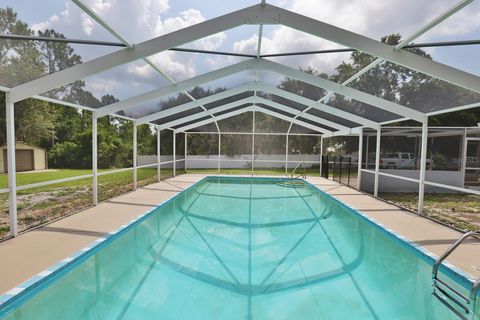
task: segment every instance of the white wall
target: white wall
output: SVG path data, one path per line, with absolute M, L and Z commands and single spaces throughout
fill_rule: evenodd
M 379 178 L 379 192 L 418 192 L 418 183 L 380 175 Z M 426 181 L 429 181 L 454 186 L 460 187 L 464 186 L 463 178 L 461 172 L 457 171 L 440 171 L 430 170 L 426 172 Z M 362 172 L 362 191 L 373 192 L 374 186 L 374 173 Z M 381 172 L 410 178 L 419 179 L 419 170 L 383 170 L 382 168 Z M 456 193 L 456 191 L 427 185 L 425 185 L 425 192 L 450 193 Z

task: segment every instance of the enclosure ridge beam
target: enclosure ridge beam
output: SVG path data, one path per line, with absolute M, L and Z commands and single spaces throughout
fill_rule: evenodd
M 415 110 L 364 92 L 360 91 L 356 89 L 341 85 L 329 80 L 309 74 L 303 71 L 297 70 L 284 65 L 267 60 L 261 59 L 259 64 L 255 64 L 254 67 L 264 68 L 288 76 L 315 86 L 323 88 L 353 99 L 387 111 L 393 113 L 421 122 L 425 119 L 426 115 L 423 113 Z
M 355 136 L 359 134 L 360 130 L 364 128 L 365 127 L 357 127 L 344 131 L 337 131 L 329 133 L 322 135 L 325 139 L 326 138 L 337 136 Z M 380 126 L 380 125 L 375 128 L 376 131 Z
M 129 48 L 133 48 L 133 44 L 132 44 L 117 32 L 98 14 L 92 9 L 88 6 L 81 1 L 83 0 L 73 0 L 73 2 L 79 6 L 81 10 L 88 14 L 89 16 L 100 24 L 109 32 L 123 43 Z M 144 56 L 143 61 L 163 77 L 167 79 L 170 82 L 175 85 L 177 83 L 169 75 L 156 66 L 150 58 Z M 197 100 L 192 96 L 186 90 L 182 90 L 186 96 L 193 101 Z M 204 106 L 199 106 L 203 109 L 208 112 Z M 216 124 L 218 131 L 218 124 Z M 213 115 L 209 115 L 213 117 Z
M 340 117 L 342 117 L 350 121 L 361 124 L 365 126 L 370 127 L 376 129 L 379 125 L 378 123 L 363 117 L 354 114 L 325 104 L 320 103 L 315 101 L 287 91 L 277 88 L 277 87 L 261 84 L 261 91 L 280 96 L 287 99 L 297 102 L 308 107 L 311 107 L 317 110 Z
M 202 111 L 191 115 L 174 120 L 168 122 L 157 126 L 161 128 L 161 129 L 174 127 L 192 121 L 208 116 L 204 111 Z M 255 98 L 252 96 L 247 98 L 242 99 L 229 103 L 225 104 L 221 106 L 210 109 L 209 111 L 213 114 L 231 109 L 240 106 L 244 104 L 253 103 Z
M 244 71 L 249 69 L 249 65 L 256 62 L 253 60 L 248 60 L 235 64 L 210 72 L 173 84 L 157 89 L 105 106 L 98 109 L 98 116 L 100 117 L 109 114 L 129 109 L 143 103 L 154 100 L 154 99 L 187 89 L 237 73 Z
M 255 97 L 255 102 L 258 103 L 265 104 L 275 108 L 295 115 L 298 111 L 298 110 L 279 103 L 260 97 Z M 305 113 L 303 116 L 305 118 L 311 120 L 323 125 L 334 128 L 338 130 L 349 130 L 349 128 L 345 126 L 339 124 L 325 119 L 323 119 L 314 115 Z
M 257 4 L 252 6 L 217 17 L 179 30 L 136 44 L 132 49 L 126 48 L 117 51 L 71 67 L 63 70 L 17 86 L 12 89 L 12 101 L 15 102 L 47 91 L 103 71 L 179 46 L 244 24 L 278 24 L 278 16 L 273 8 L 267 5 L 263 7 Z
M 198 101 L 193 101 L 177 106 L 164 110 L 150 114 L 141 118 L 137 119 L 137 123 L 141 124 L 160 119 L 164 117 L 191 109 L 197 107 L 201 104 L 206 104 L 238 94 L 242 93 L 246 91 L 253 91 L 255 88 L 255 84 L 247 84 L 231 89 L 196 100 Z
M 320 104 L 317 106 L 315 101 L 296 95 L 275 87 L 262 84 L 248 84 L 232 89 L 231 89 L 200 99 L 200 102 L 208 103 L 229 97 L 233 95 L 239 94 L 244 92 L 256 90 L 274 94 L 300 103 L 306 105 L 310 105 L 314 104 L 317 109 L 321 111 L 345 118 L 353 122 L 360 123 L 375 129 L 378 127 L 378 123 L 372 121 L 339 109 L 334 108 L 329 106 Z M 169 109 L 160 111 L 136 120 L 139 123 L 143 122 L 145 117 L 150 117 L 149 121 L 154 121 L 158 119 L 196 107 L 194 103 L 190 102 L 185 104 L 173 107 Z M 322 121 L 326 126 L 337 127 L 341 126 L 342 131 L 348 131 L 348 135 L 351 131 L 350 128 L 335 123 L 335 122 L 322 119 Z M 272 101 L 262 98 L 262 102 L 272 107 L 279 106 L 284 110 L 289 107 L 282 104 L 275 105 Z M 189 121 L 181 121 L 184 119 L 179 119 L 171 121 L 175 124 L 171 125 L 171 122 L 160 125 L 164 128 L 173 126 Z M 194 120 L 206 116 L 204 113 L 194 113 L 196 114 L 188 117 L 188 119 Z M 321 118 L 308 114 L 312 120 L 316 121 Z M 227 108 L 231 104 L 226 104 Z
M 217 120 L 221 120 L 225 119 L 244 113 L 253 111 L 253 106 L 249 106 L 249 107 L 244 108 L 227 113 L 217 116 Z M 179 128 L 175 129 L 176 132 L 184 132 L 188 130 L 208 124 L 213 122 L 213 118 L 208 119 Z
M 273 108 L 287 112 L 292 113 L 296 110 L 279 103 L 274 102 L 270 100 L 259 97 L 252 96 L 247 98 L 239 100 L 211 109 L 212 113 L 217 113 L 249 103 L 261 103 Z M 199 112 L 192 115 L 166 123 L 159 125 L 162 128 L 166 128 L 175 126 L 190 122 L 207 116 L 201 112 Z M 319 123 L 328 126 L 333 126 L 334 124 L 338 127 L 340 127 L 345 131 L 351 132 L 350 128 L 339 125 L 317 117 L 312 115 L 312 117 L 306 118 Z
M 340 28 L 284 9 L 267 4 L 266 7 L 273 7 L 278 15 L 281 24 L 333 42 L 347 47 L 355 49 L 386 60 L 391 62 L 423 73 L 441 80 L 443 80 L 470 90 L 480 93 L 480 77 L 472 74 L 414 54 L 404 50 L 396 50 L 389 45 L 362 35 L 349 31 Z
M 318 132 L 325 133 L 332 133 L 332 131 L 301 121 L 302 120 L 293 119 L 293 117 L 286 116 L 277 112 L 270 110 L 264 108 L 257 105 L 255 110 L 275 117 L 289 122 L 292 122 L 301 126 Z

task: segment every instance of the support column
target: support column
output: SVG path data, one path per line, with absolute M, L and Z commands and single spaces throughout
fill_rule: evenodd
M 220 174 L 221 166 L 221 134 L 219 131 L 218 136 L 218 166 L 217 173 Z
M 137 125 L 134 121 L 133 124 L 133 190 L 137 190 Z
M 252 121 L 253 119 L 252 126 L 252 145 L 251 162 L 251 173 L 253 176 L 254 170 L 254 156 L 255 138 L 255 111 L 253 108 L 252 117 Z
M 17 215 L 16 188 L 16 160 L 15 149 L 16 145 L 14 115 L 14 103 L 10 101 L 10 93 L 6 91 L 5 95 L 6 101 L 6 112 L 7 142 L 8 181 L 9 195 L 9 205 L 10 235 L 14 237 L 18 235 Z
M 428 117 L 422 122 L 422 132 L 421 147 L 420 164 L 419 187 L 418 213 L 420 215 L 424 214 L 423 213 L 424 196 L 425 186 L 426 163 L 428 143 Z
M 286 139 L 285 156 L 285 175 L 288 175 L 288 153 L 289 147 L 288 149 L 289 141 L 289 135 L 287 131 Z
M 370 137 L 367 131 L 366 140 L 366 165 L 365 163 L 366 169 L 369 169 L 369 143 Z
M 173 177 L 177 176 L 176 175 L 176 133 L 177 132 L 173 131 Z
M 377 129 L 376 146 L 375 168 L 374 187 L 374 197 L 378 197 L 379 176 L 380 157 L 381 143 L 381 125 L 379 125 Z
M 157 181 L 160 182 L 161 180 L 161 158 L 161 136 L 160 138 L 161 131 L 159 127 L 157 125 Z
M 321 136 L 320 141 L 320 150 L 319 154 L 320 158 L 320 162 L 319 171 L 320 177 L 322 176 L 323 162 L 323 136 Z
M 357 190 L 361 190 L 362 167 L 363 151 L 363 128 L 360 128 L 359 136 L 358 153 L 358 157 L 357 180 Z
M 465 187 L 465 180 L 466 168 L 467 148 L 468 141 L 467 138 L 467 130 L 465 127 L 462 137 L 459 154 L 459 159 L 461 159 L 460 164 L 460 172 L 461 176 L 462 186 Z
M 187 169 L 187 141 L 188 137 L 187 139 L 187 134 L 188 133 L 184 132 L 184 170 L 186 173 Z
M 98 203 L 98 145 L 97 116 L 95 110 L 92 113 L 92 194 L 93 204 L 95 207 Z

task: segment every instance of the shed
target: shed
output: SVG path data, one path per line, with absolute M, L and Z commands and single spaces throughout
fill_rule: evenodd
M 43 170 L 48 169 L 47 152 L 45 149 L 27 144 L 17 140 L 15 149 L 16 155 L 16 171 L 18 172 L 22 171 Z M 1 147 L 0 158 L 0 173 L 4 173 L 8 172 L 8 168 L 7 149 L 6 145 Z

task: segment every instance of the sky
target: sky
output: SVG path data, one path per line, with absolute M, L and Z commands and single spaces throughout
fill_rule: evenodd
M 455 4 L 459 0 L 402 0 L 266 0 L 269 3 L 375 39 L 391 33 L 399 33 L 403 36 L 409 35 Z M 211 0 L 198 1 L 186 0 L 83 0 L 118 32 L 132 43 L 138 43 L 260 2 L 244 0 L 229 1 Z M 115 41 L 117 40 L 79 9 L 73 2 L 62 0 L 37 1 L 27 0 L 0 0 L 0 7 L 12 7 L 18 14 L 20 19 L 26 22 L 35 30 L 52 28 L 70 38 Z M 108 93 L 114 95 L 121 100 L 168 84 L 167 80 L 141 61 L 136 61 L 84 79 L 88 89 L 98 97 Z M 163 52 L 150 57 L 157 66 L 177 82 L 243 60 L 238 58 L 175 52 Z M 415 42 L 445 41 L 471 39 L 480 39 L 480 1 L 475 1 L 421 37 Z M 283 26 L 265 26 L 262 41 L 262 53 L 274 53 L 335 48 L 340 46 Z M 182 47 L 255 54 L 258 41 L 258 26 L 242 26 L 187 44 Z M 480 45 L 467 47 L 427 49 L 435 60 L 480 76 Z M 339 63 L 348 59 L 349 54 L 329 54 L 279 58 L 275 60 L 295 68 L 312 68 L 331 74 Z M 119 49 L 85 45 L 74 45 L 75 51 L 82 56 L 84 62 Z M 254 72 L 245 72 L 240 75 L 205 85 L 212 87 L 222 86 L 231 87 L 254 80 Z M 280 80 L 266 73 L 260 75 L 261 80 L 273 85 Z

